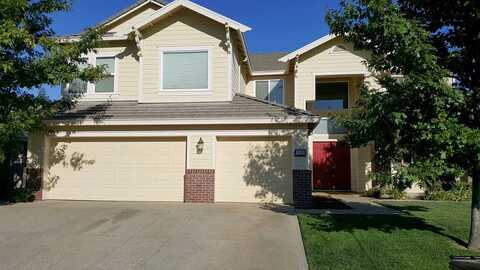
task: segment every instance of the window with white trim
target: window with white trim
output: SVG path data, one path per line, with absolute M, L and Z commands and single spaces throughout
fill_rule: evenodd
M 97 57 L 96 58 L 96 66 L 100 66 L 101 65 L 105 66 L 105 70 L 106 76 L 102 79 L 96 82 L 95 85 L 95 93 L 113 93 L 115 89 L 115 75 L 116 77 L 115 68 L 115 57 L 107 57 L 99 56 Z
M 209 67 L 209 49 L 201 49 L 197 50 L 193 49 L 194 50 L 169 50 L 161 51 L 162 72 L 161 73 L 161 90 L 209 90 L 210 86 L 209 79 L 210 68 Z
M 275 80 L 259 80 L 255 82 L 255 94 L 257 98 L 269 101 L 275 103 L 280 104 L 284 104 L 284 81 L 277 79 Z
M 63 92 L 68 94 L 77 95 L 81 95 L 86 93 L 88 88 L 88 82 L 78 78 L 76 79 L 75 79 L 71 82 L 67 84 L 64 88 L 68 92 Z M 78 66 L 79 70 L 81 71 L 87 67 L 88 65 L 88 60 L 87 58 L 83 58 L 84 63 L 79 63 Z

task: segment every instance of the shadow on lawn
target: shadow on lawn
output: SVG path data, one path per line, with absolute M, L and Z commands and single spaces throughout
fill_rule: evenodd
M 383 204 L 380 202 L 378 202 L 379 204 L 384 206 L 390 208 L 400 211 L 407 213 L 405 214 L 410 214 L 407 212 L 411 211 L 416 212 L 426 212 L 430 210 L 428 207 L 426 207 L 418 205 L 409 205 L 401 206 L 397 205 Z
M 326 232 L 351 232 L 361 230 L 367 231 L 370 230 L 375 230 L 387 233 L 392 233 L 396 231 L 409 230 L 428 231 L 450 239 L 462 246 L 466 247 L 467 243 L 463 240 L 451 235 L 445 233 L 442 228 L 426 223 L 424 219 L 418 217 L 412 216 L 407 213 L 402 215 L 319 215 L 308 215 L 309 219 L 306 223 L 311 229 Z

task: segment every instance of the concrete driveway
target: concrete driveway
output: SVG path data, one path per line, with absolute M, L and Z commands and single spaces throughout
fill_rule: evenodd
M 0 269 L 70 269 L 251 269 L 308 269 L 296 216 L 285 212 L 270 209 L 266 206 L 254 204 L 220 204 L 140 203 L 94 202 L 71 202 L 48 201 L 36 203 L 0 206 Z

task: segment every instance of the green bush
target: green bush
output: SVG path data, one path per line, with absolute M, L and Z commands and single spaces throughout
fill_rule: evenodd
M 378 199 L 394 199 L 398 200 L 406 198 L 407 194 L 404 190 L 401 190 L 396 188 L 384 186 L 385 187 L 375 187 L 369 190 L 365 193 L 366 196 L 371 197 Z
M 425 192 L 425 200 L 458 201 L 467 201 L 471 200 L 472 192 L 471 185 L 465 182 L 457 182 L 451 189 L 447 191 L 441 188 L 434 189 L 434 190 Z
M 366 190 L 365 196 L 374 198 L 378 199 L 382 198 L 382 189 L 378 187 L 373 187 L 373 188 L 367 191 Z
M 30 189 L 26 188 L 17 188 L 19 189 L 15 189 L 10 197 L 9 201 L 13 203 L 26 202 L 33 202 L 35 199 L 35 197 Z

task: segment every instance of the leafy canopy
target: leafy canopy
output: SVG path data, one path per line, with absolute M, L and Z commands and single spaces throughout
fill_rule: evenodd
M 480 10 L 478 1 L 457 0 L 453 1 L 411 0 L 342 0 L 340 9 L 330 11 L 327 16 L 327 21 L 334 33 L 353 43 L 356 49 L 372 52 L 366 64 L 382 88 L 378 89 L 370 85 L 364 85 L 356 109 L 349 115 L 341 119 L 341 123 L 349 130 L 347 140 L 356 147 L 374 143 L 376 150 L 375 161 L 377 165 L 386 167 L 393 162 L 402 165 L 395 169 L 403 180 L 409 183 L 399 183 L 404 187 L 416 181 L 431 183 L 443 175 L 455 175 L 465 172 L 472 172 L 480 160 L 480 125 L 479 50 Z M 456 85 L 452 86 L 451 79 L 455 79 Z
M 43 127 L 42 120 L 58 111 L 66 108 L 72 105 L 73 99 L 68 97 L 58 101 L 51 101 L 44 95 L 37 95 L 38 89 L 45 85 L 61 85 L 79 78 L 86 81 L 93 81 L 102 77 L 103 67 L 89 67 L 80 71 L 79 64 L 86 62 L 82 57 L 99 45 L 101 34 L 99 30 L 89 29 L 82 34 L 78 42 L 60 43 L 51 26 L 52 22 L 51 13 L 67 11 L 72 7 L 70 1 L 64 0 L 2 0 L 0 4 L 0 161 L 5 158 L 5 154 L 13 151 L 20 136 L 27 132 L 32 132 Z

